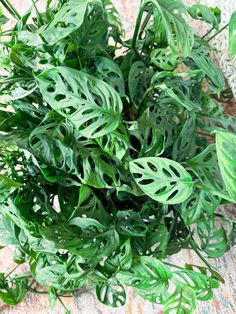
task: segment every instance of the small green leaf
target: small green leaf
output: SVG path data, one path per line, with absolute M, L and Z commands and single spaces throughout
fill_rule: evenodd
M 15 190 L 22 186 L 22 184 L 13 180 L 10 179 L 4 175 L 0 175 L 0 203 L 4 202 Z
M 190 175 L 183 167 L 183 166 L 174 161 L 165 158 L 157 157 L 147 157 L 145 158 L 141 158 L 130 162 L 130 170 L 136 182 L 143 192 L 151 198 L 161 203 L 168 204 L 177 204 L 182 202 L 190 196 L 192 192 L 193 186 L 192 179 Z

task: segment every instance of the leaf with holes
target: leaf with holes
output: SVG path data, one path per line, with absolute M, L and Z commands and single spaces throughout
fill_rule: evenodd
M 128 78 L 128 83 L 130 98 L 133 103 L 138 107 L 138 106 L 142 99 L 150 83 L 151 78 L 152 74 L 152 70 L 146 67 L 144 63 L 141 61 L 137 61 L 131 66 Z
M 176 289 L 173 294 L 170 295 L 164 302 L 164 313 L 167 314 L 175 313 L 178 314 L 191 314 L 195 311 L 197 304 L 196 300 L 196 296 L 194 292 L 190 287 L 184 286 L 177 286 Z
M 187 10 L 181 0 L 145 0 L 143 4 L 144 8 L 147 5 L 152 4 L 158 13 L 157 17 L 161 18 L 161 22 L 164 26 L 167 38 L 168 43 L 173 52 L 177 53 L 185 57 L 188 56 L 191 51 L 194 42 L 194 38 L 192 29 L 184 19 L 183 16 L 187 14 Z M 158 29 L 155 31 L 159 31 Z
M 177 270 L 179 271 L 174 271 L 173 276 L 173 282 L 177 285 L 184 285 L 189 287 L 193 289 L 196 295 L 198 300 L 206 300 L 204 301 L 211 299 L 213 295 L 212 289 L 218 288 L 219 286 L 219 282 L 214 279 L 204 274 L 190 270 Z
M 64 38 L 76 30 L 83 24 L 84 18 L 88 5 L 92 0 L 82 0 L 78 2 L 77 0 L 70 0 L 65 3 L 54 17 L 52 21 L 41 30 L 41 34 L 48 44 L 53 45 L 60 40 Z
M 168 204 L 177 204 L 182 202 L 188 198 L 191 194 L 193 189 L 193 183 L 192 179 L 190 175 L 183 167 L 183 166 L 174 161 L 165 158 L 157 157 L 148 157 L 144 158 L 140 158 L 130 162 L 130 170 L 136 182 L 143 192 L 151 198 L 161 203 Z
M 116 276 L 119 281 L 124 284 L 141 290 L 147 290 L 150 292 L 154 292 L 158 291 L 159 293 L 163 292 L 167 290 L 169 286 L 169 281 L 172 277 L 172 274 L 168 267 L 163 263 L 155 258 L 143 256 L 135 259 L 132 266 L 130 270 L 126 271 L 120 271 Z
M 218 198 L 202 190 L 196 190 L 194 194 L 192 195 L 186 200 L 181 204 L 181 215 L 187 225 L 190 225 L 195 223 L 205 216 L 203 215 L 205 214 L 208 216 L 212 215 L 216 210 L 220 204 L 221 200 Z
M 111 87 L 106 83 L 87 74 L 67 67 L 57 67 L 44 72 L 37 77 L 40 90 L 46 102 L 56 111 L 71 121 L 80 132 L 84 136 L 88 138 L 94 138 L 102 136 L 111 132 L 118 127 L 120 120 L 120 114 L 122 110 L 122 103 L 119 94 Z
M 214 217 L 212 217 L 205 221 L 200 221 L 197 226 L 198 235 L 199 235 L 201 242 L 201 250 L 202 250 L 210 257 L 214 257 L 214 258 L 222 256 L 227 250 L 228 249 L 227 236 L 226 232 L 224 228 L 220 223 L 218 220 L 219 225 L 217 227 L 217 220 L 214 219 Z
M 125 304 L 126 300 L 126 293 L 123 285 L 115 280 L 113 279 L 114 280 L 110 280 L 104 285 L 100 285 L 96 286 L 96 294 L 98 298 L 98 300 L 104 304 L 109 306 L 116 307 L 122 306 Z
M 118 211 L 117 215 L 116 216 L 116 228 L 119 234 L 136 237 L 144 236 L 145 235 L 147 231 L 147 227 L 143 221 L 143 220 L 139 214 L 131 210 L 126 210 L 128 211 Z
M 223 90 L 225 86 L 225 82 L 224 77 L 222 72 L 216 65 L 211 58 L 210 55 L 209 47 L 206 45 L 201 44 L 200 40 L 196 42 L 191 53 L 188 58 L 185 59 L 185 64 L 190 68 L 194 70 L 195 69 L 199 69 L 203 71 L 204 71 L 206 77 L 209 82 L 209 85 L 212 90 L 219 95 L 222 90 Z
M 120 247 L 107 258 L 104 265 L 106 266 L 104 267 L 110 271 L 124 270 L 128 270 L 131 268 L 132 264 L 132 258 L 133 260 L 132 253 L 132 249 L 130 239 L 127 239 Z
M 218 8 L 212 8 L 207 6 L 200 3 L 197 3 L 188 8 L 188 12 L 191 16 L 191 17 L 195 19 L 204 21 L 211 25 L 214 28 L 218 30 L 221 19 L 221 10 Z
M 189 118 L 186 121 L 180 133 L 173 146 L 172 156 L 173 160 L 180 161 L 191 158 L 195 155 L 196 147 L 196 118 L 194 114 L 190 114 Z
M 159 68 L 165 70 L 169 71 L 175 69 L 180 62 L 181 64 L 181 59 L 179 56 L 179 54 L 175 53 L 170 49 L 163 48 L 159 48 L 153 50 L 150 56 L 151 58 L 152 63 Z
M 218 161 L 221 173 L 222 176 L 228 192 L 234 201 L 236 201 L 236 161 L 235 157 L 236 155 L 236 138 L 235 134 L 224 131 L 216 131 L 216 149 Z

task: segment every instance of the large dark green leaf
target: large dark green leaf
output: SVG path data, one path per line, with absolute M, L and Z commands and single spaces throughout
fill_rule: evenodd
M 159 157 L 147 157 L 145 158 L 141 158 L 130 162 L 130 170 L 136 182 L 146 195 L 155 200 L 162 203 L 169 204 L 177 204 L 182 202 L 190 196 L 192 192 L 193 186 L 192 178 L 188 172 L 178 163 L 168 159 Z
M 115 307 L 123 306 L 125 304 L 126 300 L 126 293 L 123 285 L 113 279 L 113 280 L 108 281 L 105 285 L 100 285 L 96 286 L 96 293 L 99 300 L 101 302 L 106 305 L 110 306 Z
M 102 136 L 111 132 L 118 127 L 120 120 L 120 114 L 122 110 L 122 103 L 118 94 L 115 90 L 106 83 L 87 74 L 67 67 L 58 67 L 44 72 L 37 78 L 40 90 L 46 102 L 55 110 L 70 120 L 80 132 L 84 136 L 88 138 L 93 138 Z

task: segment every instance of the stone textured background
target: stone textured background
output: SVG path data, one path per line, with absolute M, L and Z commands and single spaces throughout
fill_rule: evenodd
M 73 314 L 162 314 L 162 308 L 156 305 L 142 299 L 131 289 L 127 289 L 127 303 L 124 307 L 116 309 L 107 308 L 97 301 L 93 291 L 85 292 L 79 294 L 74 298 L 64 298 L 63 301 Z M 201 303 L 197 312 L 199 314 L 231 314 L 236 313 L 236 273 L 235 269 L 236 261 L 236 247 L 232 251 L 227 253 L 224 257 L 217 259 L 213 262 L 215 266 L 222 274 L 226 281 L 225 285 L 222 285 L 215 293 L 214 300 L 207 303 Z M 25 301 L 13 308 L 0 303 L 0 313 L 5 314 L 17 314 L 21 313 L 34 314 L 46 314 L 50 313 L 57 314 L 63 314 L 64 310 L 59 302 L 57 304 L 54 310 L 50 311 L 47 296 L 42 295 L 28 294 Z M 236 96 L 236 63 L 235 58 L 229 58 L 227 51 L 227 32 L 224 32 L 214 43 L 218 50 L 219 60 L 220 65 L 230 83 L 232 88 Z M 139 3 L 139 0 L 113 0 L 119 10 L 126 29 L 128 34 L 132 33 L 135 19 Z M 213 6 L 219 5 L 223 11 L 223 25 L 228 21 L 230 13 L 236 9 L 236 0 L 202 0 L 203 3 L 207 3 Z M 185 263 L 201 264 L 198 258 L 192 253 L 188 251 L 184 251 L 170 258 L 172 261 L 181 265 Z M 0 251 L 0 271 L 10 271 L 14 266 L 11 261 L 12 249 L 8 248 Z M 30 5 L 32 0 L 10 0 L 19 10 L 22 14 Z M 203 26 L 199 29 L 197 25 L 196 28 L 199 32 L 204 32 Z M 189 0 L 185 3 L 192 4 L 198 1 Z M 235 209 L 229 208 L 229 212 L 234 215 Z M 40 1 L 42 6 L 46 1 Z

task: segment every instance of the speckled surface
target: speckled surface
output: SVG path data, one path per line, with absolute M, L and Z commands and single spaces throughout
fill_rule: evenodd
M 74 298 L 64 298 L 63 301 L 73 314 L 162 314 L 162 308 L 156 305 L 142 299 L 131 289 L 127 289 L 127 304 L 123 307 L 116 309 L 107 308 L 97 301 L 93 291 L 81 293 Z M 231 314 L 236 313 L 236 272 L 235 268 L 236 262 L 236 247 L 223 257 L 213 261 L 213 263 L 225 279 L 226 283 L 217 290 L 215 292 L 213 300 L 207 303 L 201 303 L 197 312 L 199 314 Z M 0 304 L 0 314 L 17 314 L 21 313 L 34 314 L 48 314 L 46 313 L 61 314 L 65 313 L 59 301 L 51 312 L 49 308 L 48 298 L 43 295 L 28 294 L 25 301 L 13 308 Z M 132 33 L 136 14 L 139 3 L 139 0 L 113 0 L 119 10 L 128 34 Z M 172 261 L 180 265 L 187 263 L 199 264 L 199 259 L 189 251 L 184 251 L 170 258 Z M 8 248 L 0 251 L 0 271 L 10 271 L 15 265 L 11 262 L 12 248 Z M 12 3 L 15 3 L 21 13 L 30 6 L 31 0 L 12 0 Z M 198 1 L 186 1 L 189 5 Z M 235 215 L 236 210 L 231 208 L 232 215 Z M 222 0 L 223 3 L 229 0 Z M 46 2 L 41 1 L 42 4 Z

